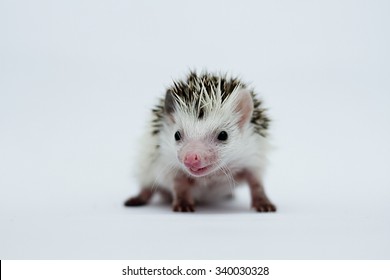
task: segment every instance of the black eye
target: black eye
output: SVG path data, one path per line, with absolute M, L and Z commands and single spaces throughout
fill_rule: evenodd
M 226 131 L 221 131 L 223 132 L 220 132 L 217 138 L 218 140 L 222 141 L 226 141 L 228 139 L 228 135 Z
M 180 141 L 181 139 L 181 135 L 179 131 L 177 131 L 174 136 L 176 141 Z

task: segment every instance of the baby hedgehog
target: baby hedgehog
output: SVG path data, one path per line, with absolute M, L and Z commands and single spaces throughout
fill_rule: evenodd
M 204 72 L 200 74 L 191 71 L 184 80 L 174 81 L 172 86 L 167 89 L 165 96 L 153 110 L 152 119 L 148 130 L 143 139 L 140 153 L 138 178 L 141 188 L 139 195 L 130 198 L 125 202 L 125 206 L 136 206 L 145 205 L 156 191 L 172 202 L 173 211 L 184 212 L 194 212 L 196 202 L 209 201 L 215 198 L 231 196 L 232 190 L 234 186 L 244 181 L 249 184 L 251 196 L 251 205 L 258 212 L 276 212 L 276 207 L 268 198 L 265 192 L 262 180 L 268 146 L 267 139 L 267 130 L 269 123 L 269 119 L 261 105 L 261 101 L 255 97 L 255 93 L 242 82 L 236 78 Z

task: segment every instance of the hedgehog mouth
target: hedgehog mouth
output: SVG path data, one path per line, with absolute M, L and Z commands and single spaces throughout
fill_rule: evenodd
M 209 166 L 205 166 L 200 168 L 192 167 L 188 168 L 189 172 L 193 175 L 197 176 L 201 176 L 207 174 L 211 168 L 211 165 L 207 165 Z

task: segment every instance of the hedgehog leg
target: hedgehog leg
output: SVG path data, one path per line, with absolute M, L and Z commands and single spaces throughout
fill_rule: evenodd
M 151 188 L 143 188 L 139 194 L 137 196 L 131 197 L 127 200 L 125 201 L 124 205 L 127 206 L 141 206 L 147 204 L 151 198 L 153 194 L 153 192 Z
M 169 191 L 163 188 L 159 188 L 158 190 L 160 194 L 163 201 L 168 203 L 172 203 L 173 199 L 172 193 Z
M 180 176 L 176 178 L 175 177 L 174 188 L 174 199 L 172 205 L 172 207 L 173 211 L 178 212 L 194 212 L 195 208 L 194 201 L 191 194 L 191 188 L 194 182 L 193 180 L 185 176 Z
M 252 200 L 252 208 L 258 212 L 275 212 L 276 210 L 276 206 L 270 201 L 265 192 L 263 185 L 258 177 L 254 175 L 254 173 L 250 171 L 245 172 L 245 176 L 250 188 Z

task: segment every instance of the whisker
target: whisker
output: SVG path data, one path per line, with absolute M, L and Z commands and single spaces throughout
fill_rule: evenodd
M 227 178 L 229 183 L 229 187 L 231 191 L 231 193 L 233 193 L 235 188 L 235 181 L 231 171 L 228 167 L 227 165 L 218 163 L 217 164 L 218 169 L 222 171 L 225 175 Z
M 173 170 L 174 170 L 174 162 L 167 164 L 163 169 L 162 168 L 155 178 L 153 183 L 151 187 L 152 192 L 155 193 L 160 185 L 158 184 L 157 183 L 162 176 L 164 176 Z

